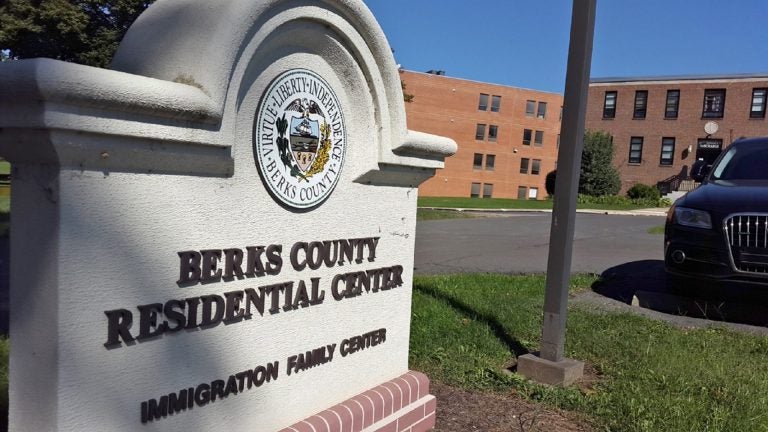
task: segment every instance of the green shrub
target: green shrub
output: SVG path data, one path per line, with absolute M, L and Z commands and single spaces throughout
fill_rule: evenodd
M 549 196 L 554 196 L 555 192 L 555 186 L 556 180 L 557 170 L 553 170 L 546 175 L 545 180 L 545 187 L 546 191 Z
M 619 173 L 612 164 L 614 152 L 613 138 L 609 133 L 602 131 L 586 131 L 584 137 L 584 146 L 581 161 L 579 187 L 579 193 L 594 196 L 608 196 L 617 194 L 620 190 L 621 182 Z
M 657 200 L 661 198 L 661 195 L 658 189 L 654 186 L 647 185 L 640 183 L 638 183 L 633 186 L 627 191 L 627 196 L 631 199 L 646 199 Z

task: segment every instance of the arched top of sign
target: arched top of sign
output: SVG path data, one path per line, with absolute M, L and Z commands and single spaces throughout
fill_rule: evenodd
M 316 206 L 325 200 L 335 188 L 344 164 L 346 149 L 346 132 L 341 104 L 331 86 L 317 73 L 304 69 L 293 69 L 284 72 L 274 79 L 263 95 L 255 117 L 253 140 L 254 158 L 266 187 L 279 202 L 292 208 L 306 209 Z

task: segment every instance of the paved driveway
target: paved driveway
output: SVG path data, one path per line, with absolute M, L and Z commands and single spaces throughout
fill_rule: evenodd
M 512 213 L 502 216 L 452 220 L 425 221 L 417 223 L 415 251 L 415 270 L 417 274 L 431 274 L 469 272 L 540 273 L 546 272 L 551 213 Z M 648 228 L 664 225 L 664 217 L 655 216 L 611 215 L 578 213 L 577 217 L 572 272 L 602 273 L 606 269 L 629 262 L 648 260 L 659 260 L 663 258 L 663 236 L 658 234 L 648 234 Z
M 709 285 L 690 282 L 685 286 L 675 285 L 666 277 L 663 267 L 663 234 L 648 234 L 649 228 L 664 225 L 664 217 L 655 216 L 608 215 L 578 213 L 577 217 L 572 268 L 572 273 L 596 273 L 602 277 L 592 288 L 594 292 L 584 293 L 582 300 L 598 306 L 630 304 L 642 307 L 629 310 L 641 311 L 682 326 L 707 325 L 708 321 L 696 318 L 730 322 L 726 325 L 736 330 L 764 334 L 768 325 L 768 288 L 759 286 Z M 416 233 L 415 273 L 420 274 L 433 274 L 467 272 L 528 273 L 546 273 L 551 213 L 514 213 L 500 217 L 418 222 Z M 753 324 L 746 326 L 732 323 Z

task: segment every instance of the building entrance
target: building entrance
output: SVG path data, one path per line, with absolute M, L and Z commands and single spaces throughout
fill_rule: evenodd
M 703 159 L 706 163 L 706 165 L 712 165 L 721 152 L 723 143 L 722 139 L 710 139 L 698 139 L 696 154 L 696 160 Z

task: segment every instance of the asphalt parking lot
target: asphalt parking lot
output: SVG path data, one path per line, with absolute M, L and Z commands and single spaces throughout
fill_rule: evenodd
M 719 285 L 690 281 L 683 285 L 671 282 L 663 269 L 663 234 L 649 234 L 648 229 L 664 225 L 664 217 L 578 213 L 577 217 L 572 266 L 572 273 L 593 273 L 601 277 L 580 300 L 611 309 L 636 311 L 683 326 L 709 325 L 714 321 L 724 322 L 735 330 L 768 333 L 768 287 L 735 284 Z M 551 213 L 510 213 L 502 216 L 418 222 L 416 233 L 415 274 L 444 274 L 464 272 L 487 272 L 511 274 L 546 273 Z

